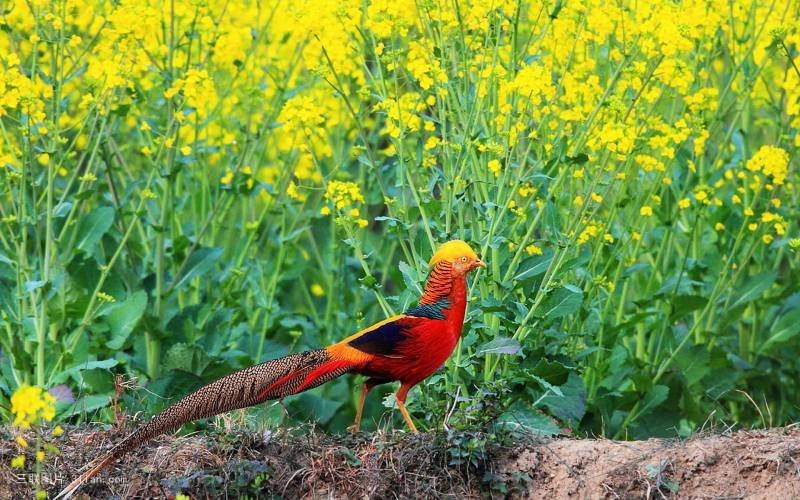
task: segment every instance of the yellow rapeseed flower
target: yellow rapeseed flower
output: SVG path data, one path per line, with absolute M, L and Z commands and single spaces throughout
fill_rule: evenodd
M 428 137 L 425 143 L 424 148 L 427 152 L 437 147 L 441 142 L 440 138 L 439 138 L 435 136 L 431 136 L 429 137 Z
M 515 214 L 518 217 L 524 220 L 527 218 L 527 214 L 525 212 L 525 208 L 521 206 L 518 206 L 515 200 L 510 200 L 507 205 L 511 213 Z
M 232 182 L 234 177 L 234 173 L 231 169 L 227 169 L 225 175 L 220 178 L 220 183 L 224 185 L 225 186 L 230 186 Z
M 591 239 L 599 235 L 600 227 L 598 224 L 591 223 L 586 226 L 578 237 L 577 241 L 578 245 L 582 245 L 586 243 Z
M 783 184 L 788 172 L 789 160 L 789 156 L 787 152 L 780 148 L 773 146 L 766 145 L 761 147 L 746 163 L 746 168 L 752 172 L 761 172 L 768 176 L 772 177 L 773 183 L 777 185 Z
M 55 398 L 50 394 L 41 388 L 36 386 L 22 385 L 11 395 L 11 411 L 14 416 L 13 424 L 25 428 L 40 420 L 51 421 L 55 415 Z
M 644 217 L 649 217 L 653 215 L 653 211 L 652 207 L 648 206 L 642 206 L 640 209 L 640 215 Z
M 530 194 L 535 193 L 536 189 L 528 182 L 527 182 L 523 184 L 518 188 L 518 192 L 521 197 L 528 197 Z
M 325 295 L 325 293 L 324 289 L 321 285 L 317 283 L 313 283 L 310 287 L 310 291 L 313 296 L 317 297 L 321 297 Z
M 761 222 L 769 223 L 774 221 L 781 220 L 781 216 L 777 214 L 767 211 L 766 211 L 761 214 Z
M 287 196 L 292 199 L 298 201 L 305 201 L 306 197 L 303 193 L 300 192 L 295 182 L 291 181 L 287 187 L 286 192 Z
M 359 187 L 356 183 L 347 181 L 339 181 L 333 180 L 328 183 L 324 197 L 328 201 L 332 203 L 337 209 L 342 210 L 346 208 L 360 203 L 364 203 L 364 199 Z
M 526 245 L 525 250 L 528 255 L 541 255 L 543 254 L 543 250 L 535 244 L 531 244 L 527 246 Z
M 499 176 L 502 168 L 500 161 L 496 159 L 493 159 L 488 162 L 487 166 L 490 171 L 495 177 Z

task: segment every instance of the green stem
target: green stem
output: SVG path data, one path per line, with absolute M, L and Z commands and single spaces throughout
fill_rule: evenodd
M 97 283 L 91 295 L 81 320 L 77 328 L 70 334 L 65 343 L 67 347 L 60 356 L 51 373 L 51 376 L 59 370 L 62 365 L 66 353 L 70 353 L 75 350 L 86 328 L 89 324 L 96 311 L 96 305 L 98 298 L 98 294 L 101 292 L 106 280 L 125 247 L 127 242 L 131 235 L 136 224 L 130 223 L 127 228 L 114 253 L 106 265 L 101 267 L 101 273 Z M 133 213 L 133 218 L 138 217 L 142 211 L 146 201 L 146 197 L 141 197 L 139 202 Z M 155 169 L 152 169 L 143 189 L 148 191 L 156 173 Z

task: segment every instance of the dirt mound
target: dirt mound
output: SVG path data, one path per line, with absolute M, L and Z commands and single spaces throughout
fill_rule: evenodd
M 800 498 L 800 430 L 792 427 L 765 431 L 742 431 L 720 435 L 699 436 L 686 441 L 655 439 L 631 442 L 604 440 L 555 440 L 515 450 L 498 461 L 498 473 L 506 477 L 513 477 L 525 470 L 531 478 L 526 496 L 533 498 L 583 497 L 636 498 Z
M 306 429 L 280 433 L 226 432 L 161 437 L 133 453 L 81 489 L 81 494 L 103 498 L 114 495 L 126 498 L 172 497 L 179 492 L 197 498 L 264 496 L 295 498 L 325 497 L 374 498 L 481 498 L 485 496 L 523 498 L 607 497 L 684 498 L 800 498 L 800 429 L 794 426 L 764 431 L 742 431 L 696 437 L 685 441 L 654 439 L 636 442 L 584 439 L 522 439 L 510 444 L 488 434 L 434 433 L 426 434 L 384 433 L 332 436 Z M 1 429 L 0 444 L 0 498 L 31 497 L 37 476 L 51 497 L 87 463 L 120 439 L 122 433 L 70 428 L 56 443 L 61 453 L 44 461 L 40 475 L 33 474 L 34 456 L 29 452 L 25 474 L 9 466 L 11 458 L 20 452 L 8 429 Z M 36 437 L 27 435 L 32 444 Z

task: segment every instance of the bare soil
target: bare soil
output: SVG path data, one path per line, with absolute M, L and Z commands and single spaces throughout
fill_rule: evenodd
M 130 454 L 81 489 L 78 498 L 169 498 L 181 493 L 194 498 L 238 498 L 244 496 L 264 498 L 554 498 L 800 498 L 800 427 L 793 426 L 768 430 L 741 431 L 697 436 L 688 440 L 617 441 L 602 439 L 524 439 L 499 444 L 492 435 L 431 433 L 415 435 L 398 432 L 332 436 L 306 428 L 285 432 L 210 431 L 189 436 L 162 436 Z M 100 455 L 126 433 L 99 428 L 70 428 L 62 437 L 46 439 L 60 449 L 45 459 L 40 475 L 33 474 L 35 459 L 29 448 L 25 472 L 9 467 L 10 459 L 21 452 L 10 428 L 0 428 L 0 498 L 32 498 L 37 476 L 51 497 L 90 460 Z M 33 447 L 36 437 L 30 432 L 24 435 Z

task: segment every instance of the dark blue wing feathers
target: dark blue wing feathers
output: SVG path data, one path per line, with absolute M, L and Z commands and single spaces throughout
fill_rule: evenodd
M 400 350 L 398 345 L 408 338 L 409 318 L 400 318 L 383 324 L 348 342 L 348 345 L 365 353 L 390 357 L 397 356 Z M 407 311 L 405 316 L 416 318 L 424 318 L 436 320 L 445 320 L 444 310 L 450 307 L 449 301 L 444 298 L 430 304 L 419 305 Z
M 402 326 L 396 320 L 384 324 L 348 342 L 348 345 L 359 350 L 370 354 L 379 355 L 390 356 L 397 353 L 397 345 L 408 337 Z

